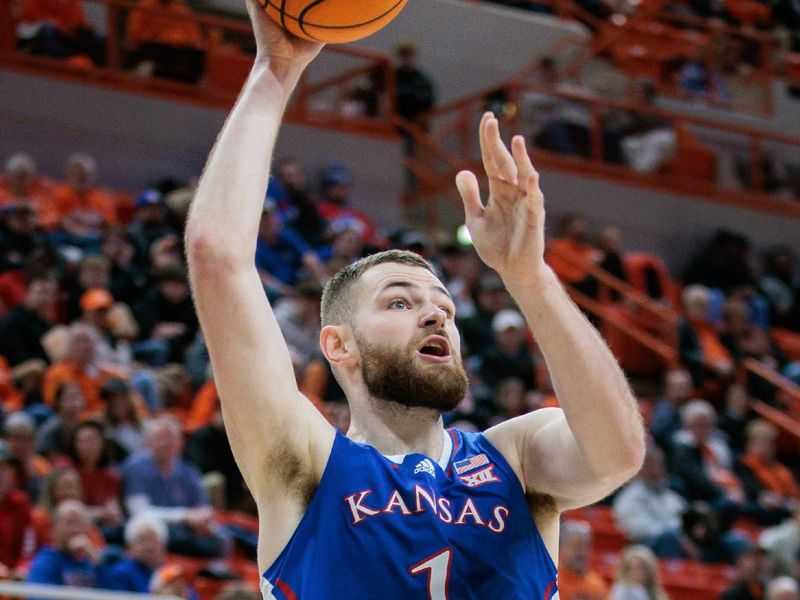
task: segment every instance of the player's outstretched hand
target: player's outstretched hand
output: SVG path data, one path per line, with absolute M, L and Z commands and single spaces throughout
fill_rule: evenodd
M 510 152 L 500 137 L 498 121 L 490 111 L 483 115 L 480 123 L 479 134 L 483 165 L 489 181 L 489 197 L 487 203 L 483 204 L 476 175 L 469 171 L 461 171 L 455 179 L 464 204 L 467 224 L 475 248 L 483 262 L 496 271 L 506 280 L 516 278 L 530 279 L 544 268 L 544 199 L 539 186 L 539 176 L 528 155 L 523 137 L 518 135 L 513 138 Z
M 253 26 L 257 47 L 257 60 L 268 61 L 273 66 L 285 67 L 294 66 L 304 67 L 314 59 L 323 48 L 324 44 L 305 40 L 291 34 L 278 25 L 273 20 L 260 5 L 257 0 L 246 0 L 248 13 Z

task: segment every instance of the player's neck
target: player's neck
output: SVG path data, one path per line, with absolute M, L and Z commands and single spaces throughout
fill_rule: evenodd
M 383 401 L 376 401 L 367 409 L 353 411 L 347 437 L 355 441 L 371 445 L 384 455 L 395 455 L 417 453 L 438 457 L 442 451 L 442 434 L 443 424 L 440 412 L 428 409 L 407 407 Z

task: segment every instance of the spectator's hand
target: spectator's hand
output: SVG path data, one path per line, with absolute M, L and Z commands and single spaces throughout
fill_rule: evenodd
M 11 578 L 11 571 L 6 565 L 1 562 L 0 563 L 0 580 L 8 579 Z
M 476 176 L 471 171 L 461 171 L 455 179 L 464 204 L 467 224 L 475 249 L 485 264 L 499 273 L 504 280 L 529 281 L 547 268 L 543 259 L 544 245 L 544 198 L 539 186 L 539 176 L 530 161 L 522 135 L 513 138 L 510 152 L 501 139 L 498 120 L 488 111 L 482 117 L 479 133 L 483 165 L 489 181 L 489 200 L 483 205 Z
M 247 0 L 247 9 L 253 26 L 257 47 L 257 54 L 256 63 L 268 64 L 273 73 L 280 78 L 298 67 L 301 71 L 318 55 L 324 45 L 320 43 L 304 40 L 290 34 L 272 20 L 255 0 Z
M 152 337 L 159 339 L 166 340 L 183 335 L 186 331 L 186 325 L 181 323 L 171 322 L 162 322 L 155 326 L 153 330 Z
M 773 509 L 781 507 L 783 504 L 781 497 L 773 492 L 769 491 L 764 491 L 759 495 L 758 504 L 767 509 Z
M 119 503 L 117 500 L 112 498 L 107 501 L 103 506 L 103 512 L 101 516 L 103 523 L 110 526 L 114 526 L 122 524 L 124 521 L 124 516 Z
M 67 548 L 72 555 L 77 558 L 87 558 L 93 563 L 97 564 L 99 561 L 100 555 L 99 551 L 87 534 L 81 534 L 72 538 L 68 541 Z
M 203 506 L 189 509 L 185 519 L 187 524 L 197 533 L 201 535 L 206 535 L 210 534 L 214 522 L 213 518 L 214 514 L 211 507 Z

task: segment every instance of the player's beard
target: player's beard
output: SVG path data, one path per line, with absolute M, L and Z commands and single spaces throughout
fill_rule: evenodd
M 362 375 L 369 394 L 373 397 L 406 406 L 432 409 L 441 412 L 453 410 L 465 396 L 469 379 L 460 360 L 454 355 L 450 363 L 439 363 L 417 364 L 416 357 L 417 348 L 410 345 L 404 349 L 400 349 L 386 345 L 369 343 L 362 337 L 356 334 L 356 339 L 362 359 Z

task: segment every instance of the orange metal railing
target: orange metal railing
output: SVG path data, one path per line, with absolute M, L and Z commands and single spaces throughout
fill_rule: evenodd
M 800 387 L 773 369 L 754 359 L 750 358 L 742 360 L 739 366 L 739 378 L 744 384 L 751 378 L 755 378 L 771 386 L 776 395 L 776 401 L 780 408 L 755 399 L 750 401 L 750 406 L 754 412 L 773 423 L 782 430 L 800 439 Z
M 251 25 L 247 21 L 197 14 L 178 16 L 169 13 L 171 18 L 189 20 L 201 30 L 204 41 L 205 65 L 202 78 L 197 85 L 155 77 L 142 77 L 126 67 L 131 52 L 124 34 L 125 22 L 132 9 L 142 10 L 132 0 L 83 0 L 105 10 L 105 66 L 90 68 L 75 65 L 69 61 L 22 53 L 16 50 L 15 25 L 17 17 L 10 2 L 0 2 L 0 67 L 40 75 L 96 85 L 128 92 L 172 99 L 225 109 L 231 106 L 249 73 L 254 57 Z M 394 126 L 394 81 L 391 57 L 385 54 L 338 45 L 325 48 L 317 64 L 327 65 L 325 69 L 310 69 L 302 79 L 287 111 L 287 120 L 370 135 L 393 137 L 397 135 Z M 383 86 L 378 114 L 370 116 L 342 112 L 342 106 L 350 91 L 368 81 L 370 76 L 378 74 Z M 146 12 L 168 14 L 165 10 L 152 8 Z

